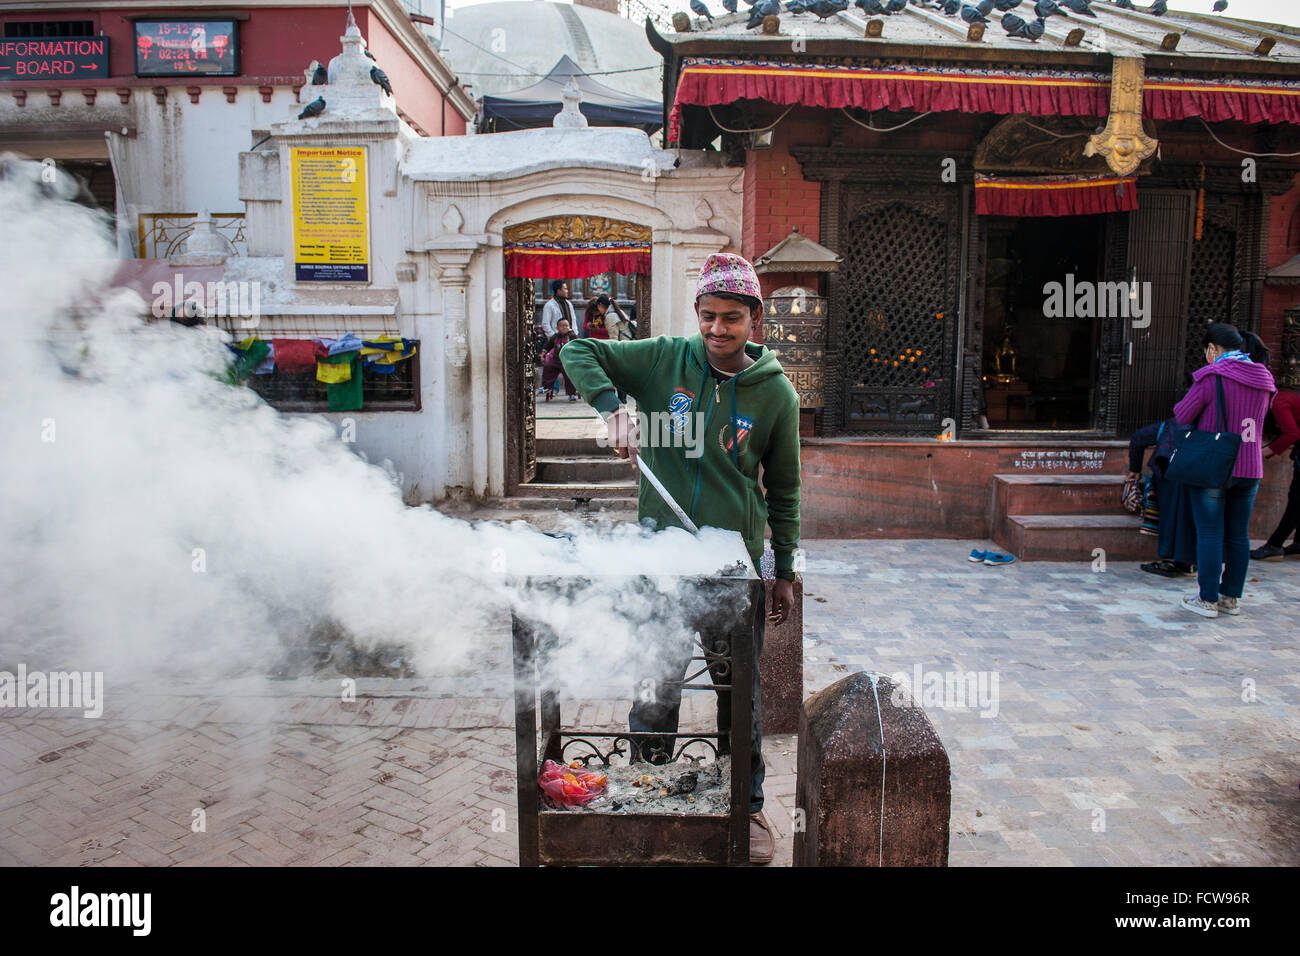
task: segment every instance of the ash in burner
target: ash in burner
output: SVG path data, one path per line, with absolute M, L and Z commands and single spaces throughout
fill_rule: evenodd
M 730 809 L 730 756 L 724 756 L 708 764 L 683 761 L 667 765 L 655 766 L 643 763 L 598 768 L 607 776 L 607 789 L 602 796 L 580 807 L 556 807 L 542 812 L 571 812 L 621 814 L 693 814 L 726 815 Z

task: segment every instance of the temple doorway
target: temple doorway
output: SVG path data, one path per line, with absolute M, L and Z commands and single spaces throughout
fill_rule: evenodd
M 1099 357 L 1105 319 L 1112 310 L 1128 308 L 1120 298 L 1127 291 L 1103 285 L 1106 215 L 1032 218 L 986 217 L 988 248 L 984 330 L 981 368 L 988 428 L 995 430 L 1062 431 L 1090 431 L 1096 424 Z
M 543 384 L 545 350 L 539 329 L 554 279 L 566 282 L 573 317 L 582 327 L 587 306 L 603 294 L 612 300 L 607 336 L 644 338 L 651 335 L 651 229 L 647 226 L 600 217 L 556 215 L 505 229 L 507 389 L 506 495 L 551 496 L 586 500 L 624 493 L 626 480 L 611 487 L 605 471 L 587 458 L 603 453 L 594 443 L 601 427 L 592 409 L 580 400 L 570 403 L 562 375 L 551 383 L 551 402 L 540 389 Z

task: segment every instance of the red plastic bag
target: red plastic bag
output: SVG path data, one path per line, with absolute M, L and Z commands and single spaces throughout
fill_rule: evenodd
M 543 765 L 538 781 L 539 786 L 545 795 L 557 804 L 564 806 L 581 806 L 603 794 L 607 787 L 607 778 L 603 774 L 560 765 L 548 759 Z

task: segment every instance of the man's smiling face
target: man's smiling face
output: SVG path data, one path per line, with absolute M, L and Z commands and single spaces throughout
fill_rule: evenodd
M 745 346 L 755 328 L 761 320 L 762 311 L 761 306 L 752 313 L 749 306 L 736 300 L 705 294 L 697 300 L 695 306 L 701 335 L 709 362 L 716 367 L 728 371 L 742 361 Z

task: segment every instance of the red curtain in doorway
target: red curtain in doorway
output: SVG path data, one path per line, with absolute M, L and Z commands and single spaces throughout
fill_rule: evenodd
M 516 277 L 550 279 L 561 278 L 580 278 L 612 272 L 649 275 L 652 249 L 649 244 L 609 242 L 556 245 L 540 243 L 513 243 L 505 245 L 506 277 Z
M 1132 211 L 1138 208 L 1136 177 L 1119 177 L 1115 175 L 1011 177 L 976 174 L 975 190 L 977 214 L 986 215 L 1033 217 L 1083 215 Z

